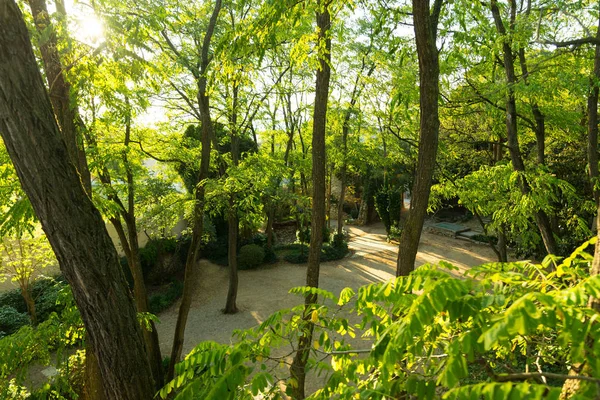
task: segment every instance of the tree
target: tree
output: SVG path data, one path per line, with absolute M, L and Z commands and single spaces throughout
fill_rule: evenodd
M 16 238 L 6 237 L 2 238 L 0 246 L 0 280 L 10 279 L 14 283 L 18 285 L 25 303 L 33 325 L 37 325 L 37 318 L 35 305 L 35 301 L 32 291 L 32 285 L 35 281 L 42 273 L 45 268 L 56 263 L 51 247 L 44 236 L 33 238 L 18 237 Z
M 325 192 L 326 160 L 325 143 L 330 76 L 331 48 L 331 39 L 330 35 L 331 23 L 330 7 L 333 2 L 327 0 L 318 2 L 316 16 L 318 33 L 317 40 L 319 63 L 316 74 L 315 95 L 315 103 L 313 113 L 313 128 L 312 149 L 313 163 L 312 168 L 313 188 L 311 222 L 311 232 L 306 281 L 308 287 L 318 288 L 319 282 L 320 259 L 323 236 L 322 232 L 325 227 Z M 312 339 L 312 334 L 314 326 L 309 320 L 312 308 L 318 299 L 316 293 L 310 293 L 305 296 L 305 316 L 306 322 L 301 329 L 305 332 L 298 340 L 298 350 L 290 367 L 290 384 L 293 399 L 305 399 L 305 370 Z
M 499 35 L 502 36 L 502 52 L 507 84 L 508 86 L 506 101 L 506 117 L 507 141 L 512 164 L 515 171 L 520 172 L 525 172 L 525 166 L 520 152 L 518 135 L 517 122 L 518 117 L 514 90 L 513 86 L 516 82 L 514 63 L 514 56 L 511 44 L 511 35 L 515 23 L 516 15 L 516 0 L 510 0 L 510 29 L 508 32 L 502 19 L 496 0 L 492 0 L 490 4 L 495 24 Z M 558 251 L 548 216 L 543 210 L 538 210 L 535 215 L 536 222 L 540 231 L 546 249 L 549 254 L 557 254 Z M 531 189 L 524 177 L 520 177 L 520 187 L 523 194 L 526 195 L 530 193 Z
M 439 57 L 436 42 L 438 21 L 444 0 L 435 0 L 431 9 L 429 0 L 413 0 L 413 18 L 419 63 L 420 117 L 418 162 L 416 169 L 416 176 L 412 192 L 410 213 L 401 234 L 397 262 L 396 276 L 406 276 L 413 270 L 417 252 L 428 204 L 437 152 L 439 132 L 439 117 L 438 112 L 439 90 Z
M 29 198 L 60 264 L 61 270 L 72 287 L 73 293 L 98 361 L 107 397 L 113 399 L 138 399 L 152 397 L 152 378 L 134 305 L 120 267 L 117 254 L 99 213 L 85 192 L 76 169 L 69 161 L 67 149 L 55 120 L 50 101 L 39 72 L 22 14 L 12 0 L 1 0 L 0 10 L 0 115 L 0 132 L 15 167 L 23 188 Z
M 221 0 L 216 0 L 200 49 L 200 69 L 196 77 L 198 90 L 197 95 L 198 109 L 200 114 L 202 131 L 201 142 L 202 149 L 200 170 L 198 177 L 198 187 L 196 188 L 194 209 L 192 241 L 186 261 L 185 271 L 184 290 L 177 321 L 167 378 L 172 380 L 175 370 L 175 365 L 181 356 L 186 323 L 198 274 L 197 262 L 200 255 L 200 247 L 203 231 L 205 192 L 204 185 L 209 173 L 210 161 L 211 141 L 215 135 L 215 131 L 211 117 L 209 102 L 209 96 L 207 92 L 207 74 L 210 62 L 209 49 L 222 4 Z

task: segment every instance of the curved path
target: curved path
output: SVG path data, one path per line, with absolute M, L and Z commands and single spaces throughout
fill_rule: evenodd
M 240 312 L 234 315 L 224 315 L 220 310 L 224 308 L 227 291 L 228 277 L 227 269 L 203 260 L 199 266 L 202 270 L 187 324 L 183 352 L 187 353 L 199 342 L 206 340 L 228 343 L 234 330 L 249 328 L 260 323 L 275 311 L 301 304 L 304 300 L 296 295 L 288 293 L 291 288 L 305 285 L 306 265 L 292 265 L 281 262 L 261 269 L 239 272 L 239 285 L 237 302 Z M 397 251 L 397 245 L 386 242 L 385 231 L 381 223 L 365 227 L 349 226 L 351 255 L 341 260 L 321 264 L 320 287 L 338 294 L 345 287 L 357 287 L 371 283 L 390 279 L 394 277 Z M 447 260 L 463 270 L 469 267 L 496 260 L 495 255 L 489 247 L 457 239 L 431 234 L 425 229 L 421 238 L 416 265 Z M 160 323 L 157 327 L 164 356 L 169 355 L 178 309 L 178 303 L 159 315 Z

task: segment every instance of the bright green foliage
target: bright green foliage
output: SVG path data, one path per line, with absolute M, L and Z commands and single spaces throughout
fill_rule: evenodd
M 569 368 L 574 364 L 585 362 L 591 376 L 599 377 L 598 346 L 589 347 L 585 343 L 598 343 L 600 332 L 595 321 L 597 313 L 588 306 L 589 296 L 600 297 L 600 276 L 589 277 L 588 272 L 592 257 L 584 251 L 595 239 L 586 243 L 562 262 L 550 256 L 540 265 L 526 262 L 485 264 L 468 271 L 464 277 L 455 277 L 456 268 L 445 262 L 420 267 L 410 276 L 362 287 L 357 292 L 347 287 L 338 296 L 317 288 L 302 287 L 290 291 L 298 294 L 317 293 L 321 301 L 303 316 L 314 323 L 314 338 L 309 365 L 311 373 L 326 374 L 323 386 L 309 397 L 315 399 L 376 399 L 395 398 L 404 393 L 423 399 L 503 398 L 556 399 Z M 179 399 L 251 398 L 258 395 L 268 398 L 281 398 L 280 380 L 286 380 L 286 371 L 279 365 L 295 352 L 290 346 L 297 342 L 304 305 L 275 313 L 254 329 L 237 333 L 238 341 L 230 346 L 202 342 L 178 367 L 178 376 L 161 391 L 162 396 L 177 389 Z M 527 371 L 554 372 L 547 385 L 533 379 L 526 380 L 515 374 Z M 595 383 L 583 382 L 594 389 Z M 552 264 L 555 272 L 547 272 Z M 288 379 L 287 386 L 295 384 Z
M 490 221 L 485 228 L 492 232 L 498 232 L 503 229 L 522 250 L 532 249 L 542 241 L 535 227 L 534 216 L 539 209 L 551 215 L 556 214 L 555 206 L 560 205 L 568 214 L 565 227 L 573 238 L 579 242 L 590 236 L 591 232 L 586 222 L 577 215 L 591 210 L 596 207 L 589 201 L 583 204 L 573 185 L 550 174 L 542 168 L 535 168 L 523 174 L 516 172 L 507 164 L 500 164 L 492 167 L 484 166 L 460 179 L 443 181 L 432 188 L 433 194 L 429 204 L 432 209 L 440 207 L 442 198 L 458 197 L 459 204 L 480 217 L 489 217 Z M 518 186 L 520 179 L 526 179 L 533 191 L 528 195 L 521 194 Z M 577 201 L 578 207 L 572 207 Z
M 50 363 L 50 357 L 52 353 L 56 353 L 59 367 L 66 360 L 62 358 L 65 349 L 82 343 L 84 336 L 84 328 L 78 311 L 74 303 L 70 288 L 64 287 L 59 295 L 57 302 L 64 306 L 60 315 L 52 313 L 47 320 L 34 327 L 28 325 L 23 327 L 15 333 L 0 339 L 0 398 L 21 398 L 9 396 L 10 391 L 15 389 L 15 385 L 22 383 L 30 363 L 36 361 L 46 365 Z M 15 377 L 13 383 L 9 382 L 8 377 Z

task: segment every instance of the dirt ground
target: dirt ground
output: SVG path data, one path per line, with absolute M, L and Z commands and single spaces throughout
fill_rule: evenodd
M 209 340 L 229 344 L 233 330 L 249 328 L 261 323 L 271 314 L 280 309 L 295 306 L 302 303 L 303 299 L 293 294 L 288 293 L 291 288 L 305 285 L 306 265 L 293 265 L 281 262 L 258 270 L 240 271 L 237 304 L 240 311 L 233 315 L 224 315 L 221 311 L 225 305 L 228 281 L 228 269 L 203 260 L 200 264 L 201 273 L 187 323 L 183 352 L 187 353 L 199 342 Z M 357 288 L 364 285 L 394 278 L 397 252 L 397 245 L 386 242 L 385 230 L 381 223 L 366 227 L 349 226 L 351 255 L 339 261 L 322 263 L 320 273 L 320 287 L 338 294 L 345 287 Z M 435 263 L 441 260 L 449 261 L 462 270 L 487 262 L 496 261 L 493 251 L 487 246 L 433 234 L 424 229 L 419 247 L 416 264 Z M 178 303 L 159 315 L 160 322 L 157 326 L 163 355 L 169 355 L 178 311 Z M 307 389 L 316 388 L 309 378 Z

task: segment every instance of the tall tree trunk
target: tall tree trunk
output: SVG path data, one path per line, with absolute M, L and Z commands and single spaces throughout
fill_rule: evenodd
M 600 201 L 600 186 L 598 180 L 599 175 L 598 162 L 598 106 L 599 94 L 600 70 L 600 44 L 595 45 L 595 53 L 593 71 L 590 77 L 590 87 L 587 100 L 588 128 L 588 152 L 589 176 L 592 187 L 594 199 L 598 205 Z M 599 20 L 596 34 L 596 38 L 600 41 L 600 22 Z
M 50 97 L 67 149 L 71 162 L 76 166 L 86 191 L 91 195 L 91 180 L 83 145 L 83 139 L 79 131 L 83 128 L 78 125 L 80 121 L 78 108 L 72 103 L 71 88 L 64 75 L 64 70 L 58 50 L 57 35 L 50 19 L 45 0 L 28 0 L 38 35 L 46 39 L 39 43 L 40 51 L 48 84 Z M 59 7 L 58 10 L 64 11 L 64 7 Z
M 439 130 L 438 102 L 439 94 L 439 64 L 438 51 L 436 46 L 437 26 L 442 0 L 436 0 L 430 12 L 429 0 L 413 0 L 413 18 L 419 63 L 420 101 L 420 129 L 417 171 L 412 191 L 410 212 L 401 234 L 398 255 L 396 276 L 405 276 L 414 270 L 415 259 L 426 214 L 437 153 Z
M 180 360 L 184 341 L 185 328 L 190 307 L 199 274 L 197 264 L 200 254 L 200 247 L 203 231 L 203 225 L 205 194 L 204 184 L 198 186 L 196 190 L 194 214 L 194 222 L 191 246 L 186 261 L 183 293 L 178 314 L 171 355 L 166 380 L 170 381 L 174 377 L 175 365 Z M 209 64 L 209 48 L 223 0 L 215 0 L 214 8 L 203 40 L 201 52 L 201 69 L 197 80 L 198 88 L 197 96 L 202 128 L 201 143 L 202 147 L 201 154 L 201 162 L 198 181 L 202 183 L 208 178 L 210 163 L 211 139 L 215 133 L 210 114 L 209 98 L 207 94 L 207 79 L 206 75 Z
M 237 210 L 235 202 L 236 194 L 231 194 L 229 198 L 228 233 L 228 252 L 229 284 L 224 314 L 233 314 L 238 312 L 236 304 L 238 285 L 238 276 L 237 253 L 239 230 L 239 219 L 237 215 Z M 239 165 L 240 149 L 240 139 L 237 130 L 237 117 L 238 95 L 239 87 L 234 82 L 233 93 L 232 112 L 230 117 L 231 131 L 230 139 L 231 143 L 231 155 L 234 169 Z
M 229 279 L 229 283 L 225 309 L 222 311 L 226 314 L 232 314 L 237 313 L 238 310 L 236 304 L 238 285 L 237 256 L 238 233 L 239 227 L 238 219 L 236 214 L 235 205 L 235 198 L 232 194 L 229 199 L 229 207 L 230 209 L 228 217 L 228 257 Z
M 0 0 L 0 116 L 0 132 L 24 190 L 27 194 L 57 257 L 62 272 L 69 283 L 93 348 L 97 356 L 105 392 L 109 399 L 148 399 L 154 396 L 152 377 L 135 308 L 120 266 L 117 253 L 105 227 L 103 219 L 84 190 L 76 169 L 69 160 L 69 154 L 56 122 L 48 94 L 44 86 L 20 10 L 13 0 Z
M 332 228 L 331 227 L 331 208 L 332 186 L 332 182 L 334 173 L 333 168 L 333 164 L 331 164 L 329 169 L 328 178 L 326 198 L 326 224 L 328 229 Z
M 127 154 L 127 150 L 122 157 L 126 172 L 127 192 L 127 210 L 123 212 L 124 219 L 126 223 L 128 235 L 129 252 L 125 253 L 130 255 L 127 259 L 133 277 L 134 285 L 134 297 L 138 312 L 149 312 L 148 297 L 142 269 L 139 248 L 138 233 L 135 212 L 135 186 L 133 172 Z M 162 359 L 157 331 L 154 322 L 150 321 L 150 330 L 143 328 L 143 333 L 149 360 L 153 375 L 156 390 L 160 389 L 163 385 L 163 374 Z M 130 145 L 131 127 L 130 115 L 128 115 L 126 119 L 126 128 L 124 144 L 127 149 Z
M 517 123 L 517 112 L 515 95 L 513 86 L 516 82 L 513 52 L 511 46 L 511 40 L 507 33 L 497 4 L 497 0 L 491 0 L 491 8 L 497 30 L 500 35 L 504 37 L 503 44 L 503 59 L 508 88 L 508 92 L 506 100 L 506 115 L 507 139 L 511 161 L 514 170 L 522 175 L 519 180 L 520 190 L 524 195 L 528 195 L 532 192 L 529 184 L 523 175 L 525 168 L 519 146 Z M 543 240 L 546 249 L 549 254 L 557 254 L 557 247 L 551 227 L 549 218 L 543 210 L 538 210 L 535 214 L 535 220 Z M 510 0 L 511 10 L 511 27 L 514 23 L 516 10 L 516 0 Z
M 319 67 L 316 74 L 315 99 L 313 122 L 312 155 L 313 194 L 311 222 L 311 238 L 308 259 L 306 285 L 312 287 L 319 287 L 319 280 L 320 258 L 325 220 L 325 180 L 326 156 L 325 141 L 330 77 L 331 41 L 330 37 L 331 19 L 329 10 L 330 0 L 323 1 L 319 0 L 316 18 L 319 30 L 318 35 L 319 48 L 321 48 L 321 42 L 325 44 L 323 52 L 319 54 Z M 292 395 L 293 399 L 305 399 L 305 389 L 306 365 L 309 356 L 314 326 L 309 319 L 310 311 L 317 300 L 317 294 L 308 294 L 305 299 L 304 322 L 300 325 L 304 333 L 299 339 L 297 350 L 290 368 Z

